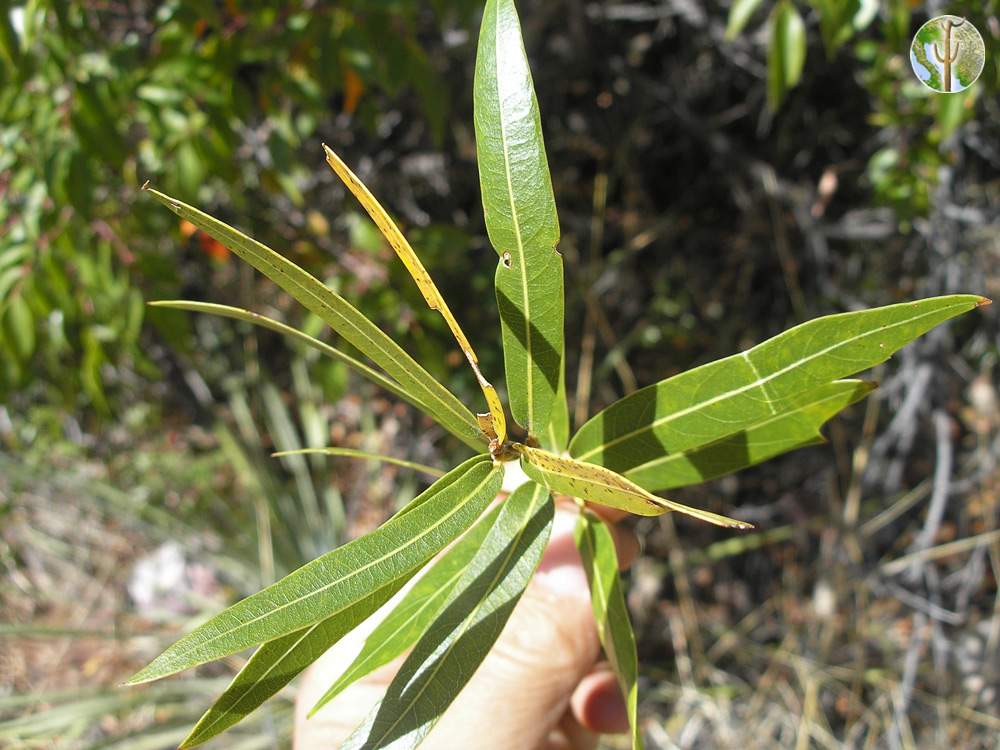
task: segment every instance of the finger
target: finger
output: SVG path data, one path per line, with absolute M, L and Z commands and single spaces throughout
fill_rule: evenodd
M 587 508 L 596 515 L 613 524 L 625 518 L 628 514 L 625 510 L 618 509 L 591 503 L 587 503 Z
M 603 663 L 596 666 L 594 670 L 583 678 L 573 694 L 570 702 L 573 715 L 583 728 L 599 734 L 610 733 L 621 733 L 629 731 L 629 721 L 625 703 L 616 677 L 608 664 Z
M 628 570 L 642 549 L 638 539 L 631 530 L 619 526 L 614 522 L 628 514 L 623 511 L 606 507 L 587 504 L 587 509 L 605 521 L 614 538 L 618 558 L 619 570 Z M 576 502 L 568 500 L 557 500 L 557 508 L 574 514 L 579 512 Z
M 618 565 L 620 570 L 628 570 L 641 551 L 641 545 L 635 533 L 630 529 L 615 525 L 610 525 L 609 528 L 612 534 L 614 541 L 618 559 Z
M 538 750 L 595 750 L 598 745 L 598 737 L 580 725 L 573 715 L 571 711 L 567 711 L 563 716 L 558 725 L 549 735 L 545 742 Z

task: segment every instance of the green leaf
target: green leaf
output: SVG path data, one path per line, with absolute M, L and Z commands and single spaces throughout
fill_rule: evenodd
M 469 563 L 482 546 L 484 539 L 493 526 L 500 511 L 499 505 L 485 516 L 432 566 L 367 638 L 362 650 L 351 664 L 314 706 L 309 713 L 310 717 L 351 684 L 401 655 L 419 639 L 435 619 L 464 573 Z
M 333 447 L 326 447 L 322 448 L 309 448 L 287 451 L 273 452 L 272 457 L 276 458 L 294 455 L 313 454 L 328 455 L 342 457 L 348 457 L 388 463 L 411 469 L 436 477 L 440 477 L 444 475 L 443 471 L 430 466 L 386 455 L 378 454 L 352 449 Z
M 793 397 L 829 382 L 865 370 L 889 358 L 897 350 L 940 323 L 988 302 L 975 295 L 955 295 L 818 318 L 795 327 L 742 353 L 711 362 L 634 392 L 594 416 L 581 428 L 570 443 L 570 454 L 579 460 L 599 464 L 622 474 L 660 456 L 703 446 L 787 410 Z
M 838 412 L 865 397 L 874 390 L 876 384 L 855 380 L 842 380 L 826 384 L 791 398 L 787 409 L 778 414 L 764 417 L 737 432 L 702 447 L 662 455 L 624 472 L 624 476 L 650 491 L 664 490 L 699 483 L 754 465 L 791 450 L 824 442 L 819 428 Z
M 669 511 L 679 512 L 719 526 L 742 529 L 753 528 L 748 523 L 687 506 L 651 494 L 633 482 L 606 468 L 555 455 L 550 452 L 521 445 L 514 445 L 521 458 L 521 466 L 529 477 L 553 491 L 598 504 L 623 510 L 637 515 L 648 516 L 660 515 Z
M 599 637 L 605 653 L 617 676 L 625 701 L 631 729 L 632 750 L 642 750 L 643 744 L 638 723 L 638 665 L 636 645 L 618 571 L 618 559 L 613 538 L 607 526 L 593 514 L 585 511 L 580 515 L 575 529 L 574 538 L 580 553 L 590 589 L 592 607 Z
M 422 740 L 472 676 L 498 637 L 536 568 L 549 538 L 553 517 L 553 505 L 547 491 L 533 482 L 518 488 L 502 505 L 497 520 L 440 613 L 418 642 L 387 690 L 383 699 L 366 720 L 341 746 L 342 750 L 415 747 Z
M 558 387 L 549 423 L 541 437 L 541 444 L 547 449 L 558 454 L 565 451 L 569 440 L 570 424 L 569 412 L 565 384 L 565 360 L 563 359 L 560 374 Z
M 148 302 L 150 306 L 210 314 L 242 321 L 263 327 L 297 340 L 343 363 L 381 387 L 418 408 L 432 418 L 436 418 L 433 409 L 423 404 L 415 397 L 402 388 L 395 381 L 344 352 L 299 330 L 266 316 L 244 309 L 220 304 L 183 300 L 162 300 Z M 465 438 L 466 430 L 452 432 L 461 439 Z M 441 423 L 443 428 L 451 430 L 447 424 Z
M 558 385 L 563 345 L 564 314 L 562 258 L 556 250 L 560 233 L 552 185 L 545 154 L 539 111 L 513 0 L 487 0 L 478 45 L 474 90 L 475 125 L 482 200 L 488 235 L 500 258 L 495 277 L 496 294 L 500 313 L 508 395 L 513 418 L 532 435 L 541 435 L 548 424 Z
M 377 530 L 317 558 L 270 586 L 230 607 L 178 641 L 127 682 L 133 684 L 157 679 L 283 636 L 337 614 L 379 590 L 392 587 L 399 578 L 412 574 L 471 524 L 494 498 L 500 487 L 504 467 L 482 456 L 450 472 Z
M 377 591 L 343 611 L 317 623 L 261 645 L 223 694 L 201 718 L 182 744 L 181 748 L 199 745 L 239 722 L 303 671 L 345 635 L 362 622 L 402 587 L 418 571 L 414 570 L 388 587 Z M 479 521 L 447 555 L 469 543 L 470 547 L 464 565 L 481 542 L 496 515 L 497 508 Z M 397 514 L 397 518 L 427 501 L 426 493 L 412 501 Z M 483 459 L 476 457 L 458 468 L 467 467 Z M 403 601 L 411 601 L 414 595 L 411 591 Z M 422 633 L 424 628 L 420 628 L 413 640 Z M 403 605 L 399 604 L 390 617 Z M 423 585 L 424 577 L 415 589 Z M 436 599 L 440 605 L 441 599 L 439 595 Z
M 335 615 L 317 623 L 261 645 L 219 698 L 201 718 L 179 747 L 188 748 L 202 744 L 236 724 L 284 687 L 345 635 L 363 622 L 370 615 L 395 594 L 416 571 L 415 570 Z
M 771 37 L 768 54 L 768 102 L 771 110 L 775 111 L 779 108 L 787 93 L 798 83 L 803 69 L 806 53 L 806 40 L 804 23 L 794 5 L 786 0 L 781 0 L 775 7 L 771 15 Z
M 13 347 L 17 355 L 22 362 L 28 360 L 34 352 L 36 342 L 34 317 L 28 304 L 23 294 L 14 294 L 9 301 L 6 313 L 6 321 Z
M 753 14 L 760 5 L 763 0 L 733 0 L 730 7 L 725 35 L 727 39 L 732 40 L 741 32 Z
M 376 325 L 350 304 L 309 273 L 269 248 L 195 208 L 155 190 L 147 189 L 153 197 L 224 245 L 278 285 L 308 309 L 322 319 L 353 346 L 370 358 L 415 399 L 433 410 L 436 419 L 478 451 L 487 440 L 474 416 L 458 399 L 439 383 Z

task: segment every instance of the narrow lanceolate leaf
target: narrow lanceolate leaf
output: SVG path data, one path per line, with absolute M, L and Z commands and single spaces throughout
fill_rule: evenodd
M 803 69 L 806 53 L 806 40 L 804 23 L 793 3 L 788 0 L 780 0 L 775 6 L 771 14 L 771 34 L 768 52 L 768 102 L 771 110 L 777 110 L 788 92 L 798 83 Z
M 500 444 L 506 440 L 506 424 L 502 406 L 495 389 L 483 376 L 478 365 L 478 359 L 468 339 L 421 261 L 396 224 L 370 191 L 333 150 L 323 144 L 328 163 L 367 212 L 396 253 L 419 288 L 428 306 L 441 314 L 472 368 L 486 400 L 492 424 L 492 436 Z
M 236 724 L 284 687 L 345 635 L 355 628 L 397 592 L 416 571 L 398 579 L 388 586 L 359 601 L 336 615 L 272 641 L 262 644 L 220 697 L 202 717 L 180 745 L 182 749 L 200 745 Z
M 410 575 L 473 523 L 498 492 L 504 469 L 485 458 L 475 462 L 467 462 L 436 482 L 407 508 L 375 531 L 314 560 L 278 582 L 232 606 L 181 639 L 128 681 L 132 684 L 154 680 L 237 652 L 263 642 L 273 640 L 338 614 L 381 589 L 391 589 L 397 580 Z
M 388 615 L 369 635 L 359 655 L 310 710 L 310 717 L 352 683 L 391 661 L 409 649 L 424 633 L 439 613 L 493 526 L 500 511 L 499 505 L 481 518 L 472 529 L 459 540 L 427 571 Z
M 148 302 L 149 306 L 210 314 L 242 321 L 263 327 L 294 339 L 343 363 L 376 384 L 416 407 L 433 418 L 436 418 L 433 409 L 422 404 L 393 380 L 362 362 L 330 345 L 292 327 L 266 316 L 245 309 L 219 304 L 185 300 L 160 300 Z M 463 440 L 466 432 L 462 431 L 456 435 Z M 448 424 L 441 425 L 448 430 Z
M 322 319 L 353 346 L 366 355 L 415 399 L 432 410 L 436 419 L 478 451 L 486 440 L 474 416 L 454 395 L 438 382 L 377 326 L 349 303 L 300 267 L 262 244 L 195 208 L 155 190 L 147 189 L 154 198 L 222 244 L 277 284 L 299 302 Z
M 415 569 L 385 588 L 379 589 L 341 612 L 317 623 L 261 645 L 223 694 L 201 718 L 182 744 L 182 748 L 199 745 L 237 723 L 286 685 L 344 636 L 363 621 L 402 587 L 418 571 Z M 434 496 L 423 492 L 397 513 L 397 518 L 417 508 Z M 496 515 L 491 514 L 479 521 L 460 543 L 465 544 L 466 537 L 485 533 L 476 531 Z M 460 474 L 484 459 L 480 456 L 468 460 L 451 473 Z
M 888 359 L 896 351 L 936 325 L 988 302 L 975 295 L 955 295 L 818 318 L 793 328 L 742 353 L 700 366 L 630 394 L 590 419 L 571 440 L 570 453 L 574 458 L 624 473 L 653 459 L 699 447 L 737 432 L 789 408 L 790 399 L 823 384 L 860 372 Z
M 563 360 L 556 395 L 548 425 L 543 432 L 540 438 L 543 447 L 557 454 L 564 452 L 568 446 L 570 428 L 569 413 L 565 384 L 565 360 Z
M 763 0 L 733 0 L 729 11 L 725 35 L 727 39 L 732 39 L 739 35 L 753 14 L 760 5 Z
M 603 467 L 559 456 L 544 450 L 516 444 L 515 448 L 521 456 L 521 465 L 527 475 L 552 491 L 643 516 L 656 516 L 673 510 L 719 526 L 742 529 L 752 528 L 751 524 L 688 506 L 653 495 L 625 477 Z
M 503 504 L 496 522 L 437 617 L 420 639 L 388 688 L 384 697 L 362 725 L 341 746 L 342 750 L 364 750 L 414 748 L 423 739 L 472 676 L 498 637 L 536 568 L 551 532 L 553 507 L 549 494 L 544 488 L 530 482 L 518 488 Z
M 603 522 L 594 515 L 585 511 L 579 516 L 574 535 L 589 585 L 593 612 L 599 637 L 606 655 L 616 674 L 625 700 L 631 731 L 632 750 L 641 750 L 643 746 L 638 720 L 638 665 L 636 644 L 618 572 L 618 560 L 612 535 Z
M 376 454 L 353 449 L 333 447 L 311 448 L 276 452 L 271 455 L 275 458 L 294 455 L 311 454 L 317 454 L 361 459 L 387 463 L 415 470 L 431 476 L 440 477 L 444 475 L 443 471 L 423 464 L 381 454 Z
M 862 399 L 874 390 L 875 384 L 857 380 L 842 380 L 826 384 L 792 398 L 787 408 L 776 415 L 767 416 L 737 432 L 702 447 L 662 455 L 624 472 L 624 476 L 650 491 L 665 490 L 707 481 L 756 464 L 791 450 L 824 442 L 819 428 L 838 412 Z
M 481 27 L 475 74 L 474 97 L 476 141 L 482 198 L 488 235 L 500 258 L 494 280 L 501 321 L 507 388 L 513 418 L 532 435 L 540 436 L 548 424 L 558 384 L 563 346 L 564 311 L 562 258 L 555 248 L 559 240 L 559 224 L 544 147 L 538 106 L 513 0 L 487 0 Z

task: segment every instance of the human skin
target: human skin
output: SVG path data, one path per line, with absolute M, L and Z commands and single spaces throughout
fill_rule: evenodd
M 600 648 L 592 613 L 587 580 L 572 536 L 578 513 L 571 503 L 558 503 L 552 535 L 537 571 L 493 649 L 421 746 L 429 750 L 475 747 L 479 750 L 590 750 L 596 747 L 598 734 L 628 731 L 628 719 L 617 682 L 607 663 L 599 662 Z M 378 620 L 378 615 L 328 651 L 305 674 L 296 700 L 294 750 L 328 750 L 344 740 L 363 719 L 382 694 L 402 663 L 402 657 L 352 685 L 308 720 L 307 713 L 356 655 Z M 613 525 L 620 567 L 627 568 L 639 550 L 633 534 Z M 599 510 L 611 522 L 619 520 L 622 514 Z

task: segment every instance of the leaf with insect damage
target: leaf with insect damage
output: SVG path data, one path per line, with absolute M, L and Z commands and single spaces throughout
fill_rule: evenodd
M 515 448 L 521 456 L 521 465 L 527 475 L 552 491 L 643 516 L 654 516 L 674 511 L 723 527 L 742 529 L 753 528 L 750 524 L 691 507 L 653 495 L 626 478 L 606 468 L 553 454 L 547 451 L 516 444 Z

